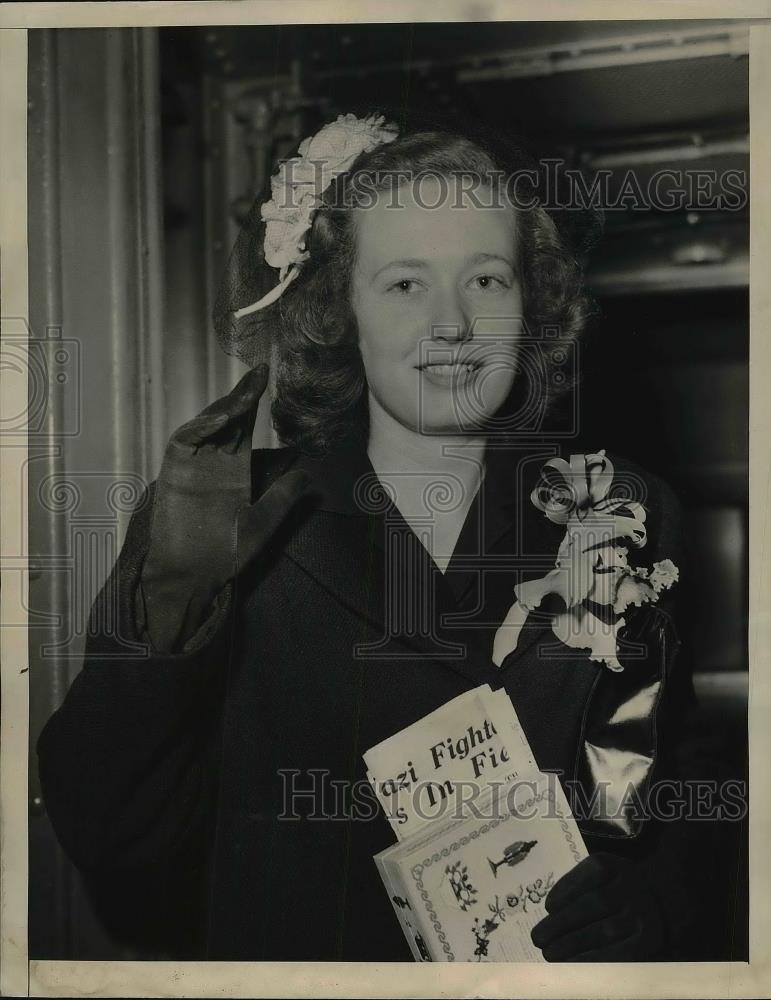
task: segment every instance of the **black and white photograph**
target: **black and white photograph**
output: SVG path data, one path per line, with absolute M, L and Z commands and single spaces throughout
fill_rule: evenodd
M 434 996 L 414 964 L 456 963 L 441 995 L 526 995 L 526 983 L 564 974 L 550 995 L 572 996 L 587 964 L 621 996 L 673 996 L 712 963 L 715 995 L 731 990 L 727 970 L 752 963 L 765 882 L 751 875 L 750 825 L 765 775 L 748 714 L 767 657 L 755 621 L 766 621 L 768 427 L 757 426 L 767 262 L 758 266 L 756 189 L 769 187 L 751 160 L 769 133 L 750 113 L 762 19 L 672 5 L 438 5 L 413 16 L 275 4 L 59 4 L 98 10 L 71 24 L 37 21 L 32 9 L 24 47 L 26 163 L 20 198 L 3 200 L 5 216 L 23 218 L 24 295 L 6 292 L 17 272 L 5 264 L 2 369 L 4 641 L 23 635 L 23 660 L 4 653 L 4 810 L 11 798 L 9 739 L 25 748 L 17 799 L 3 831 L 24 839 L 24 915 L 12 908 L 5 874 L 5 935 L 26 935 L 29 995 L 75 995 L 64 971 L 85 965 L 84 995 L 132 995 L 111 985 L 109 969 L 268 967 L 304 970 L 290 995 L 335 995 L 325 969 L 376 970 L 389 995 Z M 163 976 L 134 995 L 207 995 Z M 148 7 L 112 21 L 106 8 Z

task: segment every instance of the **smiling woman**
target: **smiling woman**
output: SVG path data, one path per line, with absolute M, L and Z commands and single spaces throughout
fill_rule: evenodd
M 509 693 L 540 769 L 563 775 L 592 856 L 555 883 L 532 939 L 550 960 L 688 958 L 715 947 L 701 923 L 709 863 L 719 849 L 711 823 L 660 823 L 652 816 L 579 814 L 579 805 L 624 778 L 642 802 L 656 777 L 669 789 L 690 767 L 682 739 L 693 696 L 686 662 L 676 662 L 677 635 L 668 599 L 628 610 L 622 676 L 537 622 L 494 664 L 492 644 L 521 583 L 540 579 L 554 561 L 570 506 L 584 525 L 587 506 L 561 504 L 560 517 L 537 517 L 530 502 L 542 463 L 559 449 L 523 416 L 522 399 L 537 399 L 542 415 L 569 384 L 566 361 L 590 314 L 577 259 L 533 190 L 524 192 L 530 163 L 518 150 L 504 156 L 468 137 L 445 132 L 401 133 L 381 119 L 343 117 L 306 141 L 274 178 L 271 200 L 252 206 L 218 298 L 216 321 L 222 344 L 255 365 L 236 387 L 171 436 L 160 475 L 134 517 L 118 564 L 93 610 L 85 668 L 39 739 L 40 769 L 48 810 L 64 846 L 91 879 L 163 886 L 201 879 L 199 957 L 224 960 L 406 960 L 410 955 L 371 857 L 391 841 L 383 812 L 340 818 L 337 792 L 367 785 L 362 753 L 472 687 L 488 684 Z M 631 494 L 609 500 L 618 526 L 628 506 L 646 526 L 649 559 L 678 557 L 678 505 L 666 485 L 615 456 L 569 463 L 601 477 L 577 495 L 605 501 L 607 467 Z M 564 550 L 597 573 L 619 566 L 643 579 L 621 533 L 584 549 L 585 534 L 565 535 Z M 269 371 L 257 361 L 276 348 L 273 420 L 283 447 L 252 451 L 251 436 Z M 601 626 L 601 593 L 574 604 Z M 517 175 L 519 200 L 509 199 L 499 180 Z
M 522 324 L 522 295 L 515 261 L 516 243 L 513 208 L 502 205 L 481 212 L 466 195 L 448 197 L 449 189 L 433 177 L 426 186 L 422 179 L 401 189 L 396 204 L 384 193 L 368 209 L 359 209 L 356 224 L 357 254 L 351 289 L 352 304 L 368 389 L 369 436 L 368 453 L 380 480 L 390 486 L 396 505 L 413 527 L 433 514 L 427 503 L 427 475 L 451 494 L 458 491 L 458 500 L 420 537 L 442 569 L 446 568 L 469 506 L 478 487 L 484 462 L 485 425 L 499 410 L 511 391 Z M 415 257 L 398 259 L 405 246 L 410 247 Z M 454 445 L 455 459 L 447 454 Z
M 502 206 L 480 211 L 469 198 L 442 197 L 442 187 L 432 179 L 430 204 L 437 206 L 427 210 L 411 185 L 406 187 L 400 207 L 390 206 L 388 195 L 381 195 L 370 209 L 359 210 L 357 224 L 357 259 L 352 282 L 352 302 L 368 384 L 370 421 L 391 417 L 397 426 L 428 435 L 482 432 L 485 422 L 496 413 L 508 395 L 514 380 L 514 365 L 522 320 L 522 295 L 514 257 L 516 248 L 513 209 Z M 416 256 L 407 260 L 397 259 L 406 245 Z
M 372 385 L 362 359 L 370 340 L 361 334 L 362 319 L 371 331 L 387 329 L 388 350 L 402 349 L 405 337 L 419 337 L 424 351 L 429 350 L 432 331 L 440 348 L 444 337 L 474 336 L 474 347 L 431 355 L 431 362 L 468 355 L 475 362 L 498 354 L 497 346 L 525 325 L 528 341 L 520 346 L 519 370 L 526 368 L 530 378 L 511 379 L 516 353 L 505 347 L 499 365 L 490 365 L 484 379 L 472 379 L 464 396 L 471 404 L 472 425 L 491 418 L 502 403 L 509 414 L 519 411 L 528 392 L 538 392 L 544 413 L 556 397 L 572 388 L 570 379 L 552 379 L 553 370 L 570 371 L 570 352 L 592 311 L 574 254 L 537 198 L 535 162 L 522 150 L 486 136 L 481 141 L 449 132 L 417 131 L 365 149 L 347 169 L 328 180 L 320 167 L 309 172 L 315 186 L 329 185 L 313 195 L 317 203 L 312 225 L 301 220 L 299 231 L 308 258 L 301 261 L 303 275 L 280 298 L 253 312 L 253 302 L 275 285 L 275 270 L 266 266 L 262 235 L 262 200 L 257 198 L 238 239 L 214 312 L 222 345 L 249 363 L 269 359 L 272 343 L 278 352 L 273 418 L 281 441 L 307 452 L 323 452 L 346 436 L 367 442 Z M 558 361 L 535 345 L 543 329 L 559 331 L 561 354 Z M 296 190 L 281 196 L 288 205 L 309 197 L 304 173 L 295 165 Z M 482 386 L 490 401 L 479 411 L 475 396 Z M 544 362 L 533 387 L 533 355 Z M 396 383 L 387 395 L 411 390 Z M 315 146 L 329 158 L 327 144 Z M 433 383 L 427 375 L 421 382 L 424 389 Z M 294 246 L 298 230 L 293 229 L 289 242 Z M 459 419 L 456 405 L 451 425 Z

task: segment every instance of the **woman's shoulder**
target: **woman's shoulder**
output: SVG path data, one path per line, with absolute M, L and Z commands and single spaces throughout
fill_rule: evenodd
M 641 495 L 639 499 L 643 504 L 650 503 L 661 507 L 678 506 L 679 502 L 675 491 L 667 480 L 643 465 L 625 455 L 610 451 L 605 451 L 606 456 L 612 463 L 614 472 L 613 477 L 614 486 L 625 481 Z
M 683 512 L 681 502 L 676 491 L 666 479 L 626 456 L 609 451 L 605 453 L 613 467 L 613 490 L 641 504 L 645 511 L 647 538 L 646 550 L 649 556 L 658 559 L 674 557 L 681 554 L 683 523 Z

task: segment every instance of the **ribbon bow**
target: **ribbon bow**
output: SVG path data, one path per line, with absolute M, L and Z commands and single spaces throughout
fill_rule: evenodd
M 628 545 L 639 548 L 646 544 L 645 511 L 640 503 L 624 495 L 610 496 L 614 471 L 612 461 L 602 451 L 585 455 L 571 455 L 569 462 L 557 457 L 545 463 L 540 479 L 531 495 L 531 501 L 552 523 L 565 525 L 565 534 L 559 548 L 554 568 L 542 578 L 521 583 L 514 588 L 515 601 L 495 635 L 492 660 L 500 668 L 506 656 L 516 647 L 528 615 L 539 607 L 547 595 L 557 595 L 564 604 L 564 610 L 555 614 L 552 621 L 553 633 L 568 646 L 589 651 L 590 658 L 602 662 L 615 672 L 623 669 L 617 658 L 617 633 L 626 623 L 620 615 L 629 605 L 656 601 L 660 593 L 678 579 L 678 570 L 670 560 L 654 564 L 653 572 L 630 567 L 627 561 Z M 597 617 L 586 603 L 612 607 L 613 615 L 609 620 Z

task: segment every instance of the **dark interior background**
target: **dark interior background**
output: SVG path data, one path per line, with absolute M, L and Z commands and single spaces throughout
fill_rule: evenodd
M 190 342 L 212 336 L 209 319 L 216 284 L 244 213 L 269 176 L 277 156 L 293 154 L 298 141 L 335 115 L 388 109 L 403 125 L 438 112 L 444 120 L 475 120 L 527 139 L 536 155 L 558 157 L 587 172 L 604 166 L 644 178 L 657 169 L 743 170 L 749 178 L 748 62 L 746 28 L 728 21 L 350 25 L 271 27 L 162 28 L 157 37 L 162 185 L 164 331 L 183 368 Z M 748 344 L 749 216 L 746 204 L 741 210 L 608 210 L 603 240 L 589 256 L 586 273 L 599 310 L 581 355 L 580 442 L 588 450 L 605 447 L 634 459 L 672 484 L 683 502 L 691 583 L 682 626 L 694 664 L 705 733 L 736 775 L 745 776 L 747 671 Z M 141 956 L 81 900 L 76 928 L 55 894 L 63 863 L 42 820 L 32 838 L 41 877 L 31 896 L 31 955 L 46 958 L 105 958 Z M 175 426 L 196 412 L 176 380 L 165 384 Z M 230 385 L 232 368 L 221 368 L 216 377 L 188 370 L 204 397 Z M 737 956 L 746 948 L 746 927 L 737 927 Z M 747 864 L 743 846 L 736 860 L 738 870 Z

